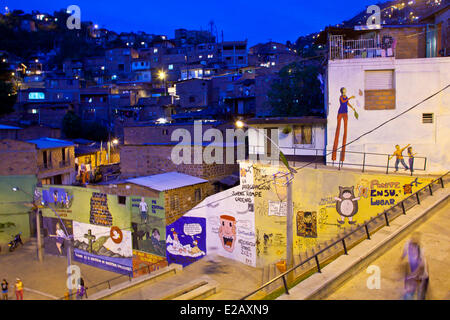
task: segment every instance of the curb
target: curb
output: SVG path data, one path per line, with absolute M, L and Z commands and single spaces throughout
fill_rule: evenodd
M 443 192 L 438 193 L 424 200 L 422 204 L 411 209 L 407 215 L 400 215 L 390 223 L 390 227 L 384 227 L 371 235 L 371 240 L 365 240 L 350 250 L 348 255 L 341 255 L 328 265 L 323 268 L 321 273 L 315 273 L 290 290 L 288 295 L 284 293 L 276 300 L 312 300 L 321 299 L 329 295 L 346 281 L 366 267 L 397 243 L 403 240 L 410 231 L 422 223 L 435 211 L 445 205 L 450 201 L 450 193 L 448 189 L 441 189 Z

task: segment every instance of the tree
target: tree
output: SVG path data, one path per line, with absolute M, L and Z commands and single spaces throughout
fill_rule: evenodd
M 269 102 L 273 108 L 272 113 L 273 116 L 282 116 L 291 117 L 296 116 L 298 117 L 312 115 L 318 115 L 321 113 L 314 110 L 323 109 L 324 96 L 321 89 L 321 84 L 318 78 L 319 72 L 319 68 L 313 65 L 305 66 L 299 63 L 293 63 L 286 66 L 278 72 L 279 79 L 274 81 L 268 94 Z
M 71 139 L 80 137 L 82 132 L 82 123 L 81 118 L 77 115 L 76 115 L 74 111 L 68 111 L 64 117 L 62 123 L 62 131 L 66 138 L 71 138 Z
M 0 116 L 10 113 L 14 111 L 14 105 L 16 101 L 17 97 L 14 86 L 12 82 L 12 72 L 9 68 L 9 65 L 1 60 L 0 63 Z

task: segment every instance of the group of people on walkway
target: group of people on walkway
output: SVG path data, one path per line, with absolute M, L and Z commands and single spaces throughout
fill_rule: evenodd
M 23 283 L 20 278 L 16 278 L 16 283 L 15 281 L 14 287 L 16 298 L 16 300 L 23 300 L 23 292 L 24 288 Z M 3 279 L 2 283 L 1 281 L 2 300 L 8 300 L 9 298 L 9 284 L 6 279 Z

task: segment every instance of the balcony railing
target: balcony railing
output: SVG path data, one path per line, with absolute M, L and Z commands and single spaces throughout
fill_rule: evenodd
M 72 165 L 71 159 L 67 159 L 59 162 L 59 167 L 62 168 L 67 167 Z
M 42 163 L 44 164 L 40 164 L 39 163 L 38 168 L 40 171 L 53 169 L 53 167 L 52 163 Z
M 354 59 L 363 58 L 391 57 L 395 57 L 396 40 L 387 35 L 383 36 L 383 41 L 380 42 L 375 39 L 343 40 L 343 35 L 331 35 L 329 41 L 329 56 L 330 60 Z

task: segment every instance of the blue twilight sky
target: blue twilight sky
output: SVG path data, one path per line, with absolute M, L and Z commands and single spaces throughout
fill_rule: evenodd
M 288 40 L 295 41 L 299 36 L 318 31 L 328 25 L 334 25 L 352 17 L 372 4 L 379 2 L 378 0 L 246 0 L 119 0 L 0 0 L 0 11 L 4 13 L 4 7 L 8 6 L 10 10 L 19 9 L 28 12 L 35 10 L 52 14 L 56 10 L 62 9 L 74 4 L 81 8 L 81 21 L 91 21 L 101 26 L 117 32 L 128 31 L 143 31 L 156 34 L 165 34 L 170 38 L 174 37 L 174 29 L 183 28 L 196 30 L 201 29 L 209 29 L 208 25 L 211 20 L 215 22 L 220 40 L 222 29 L 224 33 L 224 40 L 243 40 L 248 39 L 250 45 L 271 40 L 284 43 Z

